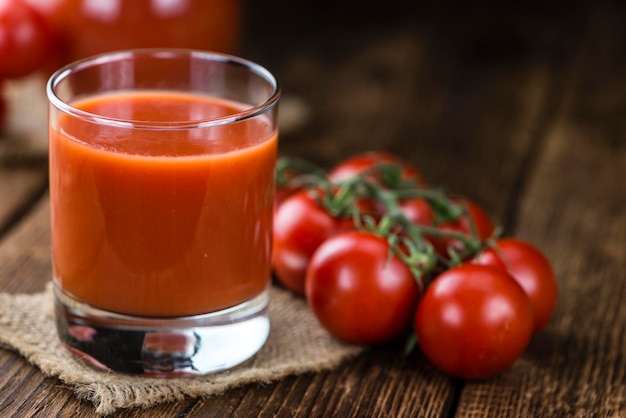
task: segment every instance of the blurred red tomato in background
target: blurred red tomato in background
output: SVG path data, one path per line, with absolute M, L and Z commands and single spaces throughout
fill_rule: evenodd
M 227 53 L 236 53 L 239 42 L 242 23 L 241 2 L 237 0 L 44 0 L 24 0 L 40 12 L 50 24 L 58 41 L 58 50 L 54 60 L 45 67 L 48 72 L 72 61 L 92 55 L 110 51 L 137 48 L 188 48 Z

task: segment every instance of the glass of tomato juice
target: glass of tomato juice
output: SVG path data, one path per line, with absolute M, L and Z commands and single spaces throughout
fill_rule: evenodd
M 55 72 L 46 84 L 49 103 L 49 153 L 52 259 L 56 325 L 61 341 L 86 363 L 105 370 L 140 375 L 174 376 L 200 375 L 231 368 L 252 357 L 265 344 L 270 328 L 268 315 L 273 204 L 278 133 L 277 118 L 280 89 L 274 76 L 258 64 L 233 56 L 203 51 L 179 49 L 147 49 L 110 52 L 75 62 Z

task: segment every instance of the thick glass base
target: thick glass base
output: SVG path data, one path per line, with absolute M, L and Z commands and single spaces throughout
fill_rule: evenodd
M 118 314 L 100 310 L 75 300 L 55 285 L 55 312 L 57 332 L 61 340 L 69 350 L 90 365 L 103 370 L 130 374 L 167 377 L 203 375 L 231 368 L 249 359 L 263 346 L 269 335 L 270 326 L 267 308 L 269 303 L 269 288 L 253 299 L 239 305 L 217 312 L 187 317 L 163 318 L 147 318 Z

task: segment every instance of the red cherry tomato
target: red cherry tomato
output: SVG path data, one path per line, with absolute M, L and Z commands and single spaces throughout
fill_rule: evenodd
M 0 5 L 0 77 L 11 78 L 19 78 L 30 74 L 39 69 L 51 52 L 53 47 L 53 34 L 47 23 L 40 13 L 22 0 L 1 0 Z
M 400 202 L 400 209 L 408 220 L 415 224 L 429 226 L 433 224 L 435 217 L 433 210 L 428 202 L 422 198 L 412 198 L 408 199 L 402 199 Z
M 436 278 L 427 289 L 418 307 L 415 318 L 415 329 L 419 344 L 426 357 L 437 367 L 449 375 L 464 379 L 479 379 L 491 377 L 500 373 L 513 364 L 521 355 L 529 343 L 533 329 L 533 315 L 531 303 L 524 291 L 512 277 L 502 269 L 489 266 L 470 264 L 464 264 L 445 271 Z
M 534 312 L 534 333 L 536 334 L 542 330 L 551 318 L 557 303 L 558 295 L 558 288 L 556 276 L 550 263 L 541 251 L 525 241 L 513 238 L 497 239 L 495 248 L 489 248 L 478 256 L 475 263 L 494 266 L 505 269 L 522 287 L 530 299 Z
M 279 207 L 284 201 L 288 197 L 293 194 L 297 191 L 300 190 L 296 187 L 285 186 L 283 187 L 277 187 L 275 192 L 274 205 L 276 211 Z
M 311 259 L 306 278 L 306 296 L 308 303 L 319 322 L 336 338 L 350 343 L 365 344 L 374 344 L 383 343 L 396 337 L 410 326 L 419 296 L 418 286 L 409 268 L 396 256 L 389 257 L 389 245 L 386 239 L 368 232 L 358 231 L 349 231 L 337 235 L 325 241 L 317 250 Z
M 405 162 L 400 158 L 392 154 L 380 151 L 370 151 L 345 159 L 333 168 L 328 174 L 329 180 L 337 182 L 342 181 L 361 173 L 365 170 L 373 167 L 377 164 L 384 163 L 390 163 L 401 164 L 403 168 L 401 177 L 405 180 L 415 180 L 420 186 L 425 184 L 423 176 L 411 165 Z
M 467 210 L 467 215 L 456 220 L 443 223 L 438 226 L 438 230 L 464 234 L 470 237 L 471 233 L 470 218 L 473 223 L 478 239 L 482 241 L 492 236 L 495 230 L 495 225 L 488 214 L 477 204 L 467 199 L 463 199 L 458 202 L 464 204 Z M 444 257 L 448 257 L 450 248 L 459 251 L 463 250 L 464 244 L 457 239 L 445 237 L 429 237 L 437 253 Z
M 306 271 L 311 257 L 320 244 L 333 235 L 340 231 L 353 228 L 352 220 L 334 218 L 317 202 L 314 190 L 303 190 L 294 193 L 285 198 L 275 211 L 273 226 L 273 266 L 275 275 L 279 282 L 296 294 L 304 295 Z

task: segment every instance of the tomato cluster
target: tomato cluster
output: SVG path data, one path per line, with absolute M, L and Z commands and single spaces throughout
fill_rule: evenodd
M 520 239 L 501 237 L 501 230 L 478 204 L 465 197 L 428 186 L 423 175 L 414 167 L 394 154 L 372 151 L 348 158 L 327 171 L 299 159 L 281 158 L 278 164 L 276 205 L 273 234 L 273 268 L 277 281 L 305 299 L 322 326 L 338 339 L 354 344 L 381 344 L 404 336 L 417 343 L 426 357 L 436 366 L 452 376 L 467 379 L 488 378 L 501 372 L 514 363 L 525 350 L 531 338 L 545 327 L 554 312 L 558 293 L 556 276 L 548 260 L 536 247 Z

